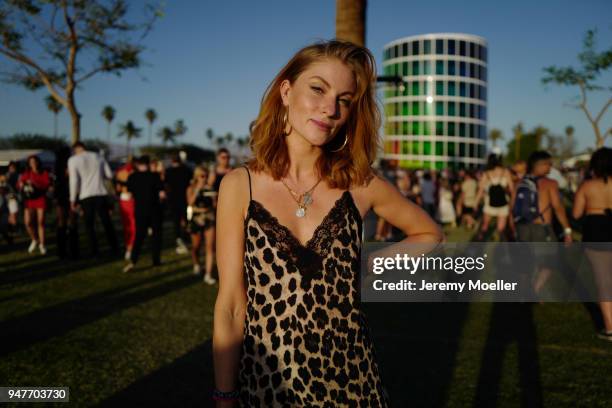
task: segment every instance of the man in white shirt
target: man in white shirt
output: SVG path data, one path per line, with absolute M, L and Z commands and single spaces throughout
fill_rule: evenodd
M 108 202 L 108 192 L 104 183 L 104 178 L 111 179 L 112 173 L 108 163 L 96 153 L 87 151 L 81 141 L 73 145 L 73 155 L 68 161 L 71 211 L 76 211 L 79 204 L 83 209 L 87 233 L 89 237 L 91 248 L 91 254 L 94 256 L 98 254 L 98 244 L 95 231 L 95 218 L 96 212 L 102 222 L 110 247 L 114 254 L 119 252 L 114 228 L 110 218 Z

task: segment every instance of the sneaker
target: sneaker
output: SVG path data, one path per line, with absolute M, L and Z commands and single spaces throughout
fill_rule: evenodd
M 210 285 L 214 285 L 216 282 L 216 280 L 209 275 L 205 275 L 203 280 L 206 284 Z
M 28 253 L 33 253 L 36 249 L 38 245 L 38 242 L 33 240 L 30 245 L 28 249 Z
M 608 332 L 607 332 L 604 330 L 603 330 L 598 333 L 597 337 L 603 340 L 612 341 L 612 331 Z
M 126 264 L 122 271 L 123 273 L 127 273 L 133 270 L 135 266 L 132 262 L 128 262 L 130 263 Z
M 194 266 L 193 264 L 193 274 L 195 275 L 199 275 L 201 272 L 201 268 L 199 264 L 195 264 Z
M 46 247 L 44 245 L 40 245 L 39 248 L 40 253 L 41 255 L 45 255 L 47 252 Z
M 131 257 L 131 251 L 127 250 L 125 252 L 124 258 L 126 261 L 130 261 Z

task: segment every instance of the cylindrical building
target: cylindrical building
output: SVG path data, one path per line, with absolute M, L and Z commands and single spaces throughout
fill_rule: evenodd
M 486 124 L 487 110 L 487 44 L 485 39 L 474 35 L 451 33 L 440 33 L 411 36 L 393 41 L 384 47 L 383 65 L 384 75 L 402 77 L 404 85 L 389 83 L 383 86 L 383 99 L 385 115 L 384 158 L 398 160 L 400 167 L 433 169 L 454 168 L 472 168 L 485 163 L 487 128 Z

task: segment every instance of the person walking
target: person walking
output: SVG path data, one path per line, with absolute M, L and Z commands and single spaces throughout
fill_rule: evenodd
M 38 156 L 31 156 L 27 159 L 28 169 L 19 176 L 18 187 L 24 198 L 24 222 L 27 232 L 31 239 L 31 243 L 28 249 L 28 253 L 32 253 L 38 248 L 41 254 L 45 255 L 47 251 L 45 244 L 45 214 L 47 206 L 47 199 L 46 195 L 51 183 L 48 171 L 42 168 L 41 162 Z
M 116 171 L 115 180 L 116 185 L 115 189 L 119 195 L 119 206 L 123 229 L 125 250 L 124 259 L 128 262 L 131 258 L 131 253 L 133 248 L 136 232 L 135 209 L 134 199 L 128 189 L 127 184 L 128 177 L 133 173 L 134 169 L 133 159 L 130 157 L 125 165 L 121 167 Z
M 164 181 L 167 195 L 167 205 L 171 215 L 175 233 L 176 249 L 176 254 L 186 254 L 188 251 L 185 241 L 186 235 L 186 226 L 187 222 L 186 215 L 187 208 L 186 193 L 189 186 L 192 180 L 192 172 L 181 160 L 178 154 L 172 156 L 170 167 L 165 170 L 165 177 Z
M 612 148 L 603 147 L 594 152 L 591 158 L 589 166 L 591 178 L 584 181 L 580 186 L 575 196 L 573 208 L 573 218 L 578 219 L 582 218 L 583 229 L 582 234 L 586 254 L 592 267 L 599 294 L 599 305 L 603 319 L 603 327 L 598 337 L 604 340 L 612 341 L 612 204 Z
M 86 150 L 83 142 L 76 142 L 73 146 L 73 154 L 68 161 L 68 167 L 70 194 L 70 204 L 72 212 L 77 212 L 80 205 L 83 211 L 86 229 L 89 239 L 91 256 L 97 256 L 99 252 L 98 243 L 95 228 L 95 217 L 98 216 L 102 223 L 108 243 L 114 255 L 119 253 L 117 238 L 114 227 L 110 218 L 108 194 L 105 184 L 105 179 L 112 179 L 112 172 L 107 162 L 99 154 Z
M 476 199 L 475 208 L 478 208 L 484 196 L 483 220 L 477 239 L 482 240 L 487 232 L 492 218 L 497 218 L 496 229 L 499 239 L 507 239 L 506 231 L 510 210 L 510 202 L 514 189 L 510 172 L 502 166 L 502 156 L 495 154 L 490 154 L 487 161 L 486 170 L 480 180 L 479 187 Z
M 136 233 L 133 247 L 131 253 L 130 260 L 123 269 L 124 274 L 133 270 L 140 257 L 140 252 L 145 238 L 148 234 L 149 227 L 151 229 L 152 251 L 152 256 L 153 266 L 161 266 L 162 223 L 162 200 L 167 199 L 159 173 L 150 171 L 150 161 L 148 156 L 144 155 L 136 160 L 136 171 L 129 176 L 127 182 L 128 191 L 132 194 L 134 201 L 136 228 Z

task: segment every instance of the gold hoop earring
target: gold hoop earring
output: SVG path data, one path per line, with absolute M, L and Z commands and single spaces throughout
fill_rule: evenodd
M 345 133 L 345 139 L 343 144 L 339 148 L 332 150 L 329 151 L 331 152 L 338 152 L 342 150 L 346 145 L 348 141 L 348 134 Z
M 282 131 L 284 136 L 286 136 L 290 134 L 292 129 L 290 129 L 288 133 L 286 130 L 288 121 L 288 113 L 289 112 L 285 111 L 282 121 L 282 126 L 283 130 Z

